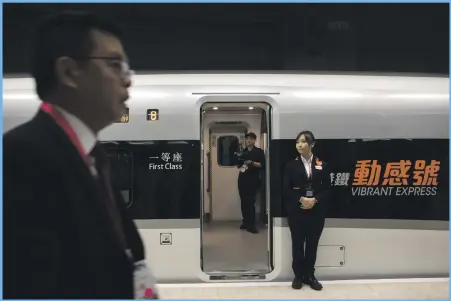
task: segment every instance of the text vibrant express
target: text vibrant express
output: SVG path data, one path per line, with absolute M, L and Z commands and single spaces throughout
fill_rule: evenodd
M 409 186 L 411 187 L 352 187 L 352 195 L 354 196 L 358 195 L 359 196 L 432 196 L 436 195 L 437 191 L 437 187 L 415 187 Z

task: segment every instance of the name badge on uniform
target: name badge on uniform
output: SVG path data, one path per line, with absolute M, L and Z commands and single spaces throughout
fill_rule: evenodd
M 315 193 L 314 189 L 312 188 L 312 184 L 310 183 L 306 185 L 305 190 L 305 197 L 310 198 L 314 197 Z
M 305 191 L 305 197 L 310 198 L 314 197 L 315 193 L 313 189 L 309 188 L 308 187 Z
M 322 166 L 317 166 L 319 165 L 315 166 L 315 169 L 320 170 L 322 170 Z
M 157 294 L 156 281 L 152 274 L 150 270 L 147 266 L 144 260 L 134 263 L 134 283 L 135 299 L 157 299 Z

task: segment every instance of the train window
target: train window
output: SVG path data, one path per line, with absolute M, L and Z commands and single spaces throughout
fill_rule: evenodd
M 237 164 L 237 158 L 236 153 L 239 152 L 239 141 L 238 137 L 234 136 L 223 136 L 218 138 L 217 145 L 217 155 L 218 165 L 223 167 L 234 166 Z
M 188 219 L 199 218 L 200 210 L 200 177 L 196 176 L 201 173 L 200 159 L 199 155 L 201 147 L 199 141 L 174 141 L 169 142 L 165 141 L 115 141 L 103 143 L 112 167 L 112 182 L 122 193 L 129 207 L 129 213 L 134 220 L 171 219 Z M 148 168 L 151 163 L 156 164 L 162 168 Z
M 112 181 L 113 183 L 121 193 L 128 207 L 130 207 L 133 201 L 133 157 L 131 152 L 127 150 L 119 149 L 107 149 L 107 155 L 110 162 L 112 174 Z

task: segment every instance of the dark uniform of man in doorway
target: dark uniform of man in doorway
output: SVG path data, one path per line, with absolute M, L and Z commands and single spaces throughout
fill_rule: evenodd
M 256 135 L 251 132 L 246 135 L 246 147 L 240 157 L 240 166 L 239 164 L 240 171 L 238 179 L 238 186 L 241 203 L 241 207 L 243 219 L 243 223 L 239 228 L 252 233 L 258 233 L 255 223 L 255 199 L 258 188 L 260 184 L 260 177 L 259 179 L 260 170 L 264 169 L 265 165 L 265 156 L 263 150 L 255 146 Z

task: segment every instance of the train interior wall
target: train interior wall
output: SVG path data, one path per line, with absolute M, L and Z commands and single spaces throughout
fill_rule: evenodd
M 220 273 L 239 273 L 243 271 L 261 273 L 266 273 L 270 272 L 268 244 L 269 240 L 265 221 L 257 218 L 259 225 L 259 234 L 252 234 L 240 229 L 242 219 L 240 198 L 238 188 L 239 169 L 233 159 L 231 149 L 234 142 L 239 139 L 239 144 L 244 145 L 246 133 L 253 132 L 257 137 L 256 146 L 264 150 L 267 136 L 262 133 L 262 123 L 263 109 L 251 105 L 244 107 L 220 107 L 205 109 L 203 121 L 204 167 L 204 193 L 203 254 L 204 271 L 211 274 Z M 256 218 L 265 210 L 264 186 L 262 184 L 256 198 Z

